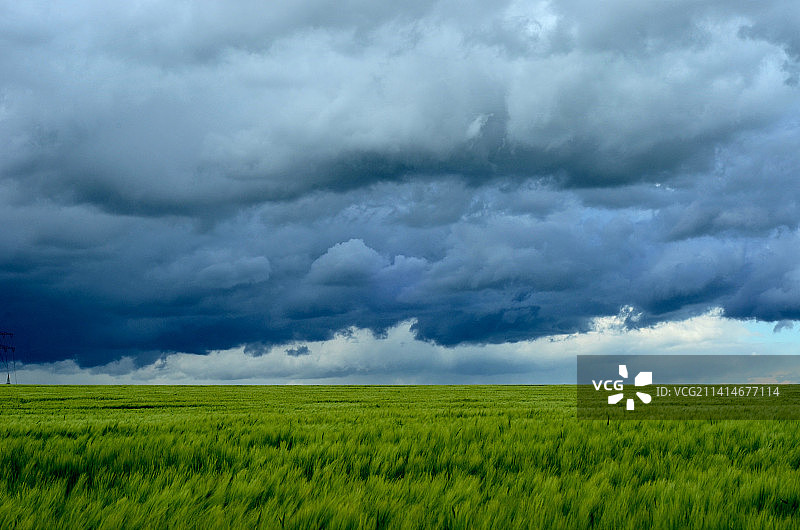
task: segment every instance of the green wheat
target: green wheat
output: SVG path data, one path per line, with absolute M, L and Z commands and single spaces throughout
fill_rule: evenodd
M 703 528 L 797 528 L 800 524 L 800 423 L 793 421 L 577 421 L 574 387 L 480 386 L 390 387 L 385 386 L 255 387 L 54 387 L 14 386 L 0 389 L 3 405 L 0 421 L 0 528 L 523 528 Z

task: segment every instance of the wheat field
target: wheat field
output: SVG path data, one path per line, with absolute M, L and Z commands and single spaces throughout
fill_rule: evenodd
M 277 386 L 207 387 L 107 386 L 81 387 L 5 386 L 0 392 L 4 403 L 0 425 L 0 528 L 369 528 L 800 528 L 800 424 L 795 421 L 589 421 L 576 419 L 574 386 Z

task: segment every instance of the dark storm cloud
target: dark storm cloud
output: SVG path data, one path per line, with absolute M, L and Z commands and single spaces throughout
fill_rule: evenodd
M 797 192 L 799 130 L 797 11 L 783 3 L 679 2 L 589 4 L 584 2 L 455 4 L 447 2 L 394 5 L 316 2 L 267 9 L 253 2 L 129 5 L 81 2 L 68 9 L 10 1 L 0 6 L 0 222 L 0 287 L 3 297 L 0 323 L 31 337 L 30 362 L 73 357 L 88 365 L 127 355 L 146 363 L 169 351 L 202 352 L 245 344 L 250 352 L 271 344 L 322 340 L 354 325 L 380 333 L 409 318 L 418 337 L 444 344 L 511 341 L 589 329 L 592 319 L 633 305 L 643 315 L 636 325 L 686 317 L 719 305 L 728 316 L 782 321 L 800 318 Z
M 703 167 L 716 145 L 743 130 L 768 124 L 794 100 L 794 91 L 783 82 L 792 43 L 757 29 L 770 26 L 780 7 L 761 15 L 727 5 L 666 3 L 647 8 L 611 3 L 599 13 L 579 3 L 493 5 L 452 11 L 447 3 L 405 8 L 317 3 L 265 12 L 259 5 L 238 2 L 235 6 L 151 4 L 110 9 L 104 3 L 85 3 L 73 11 L 7 3 L 3 20 L 3 134 L 10 140 L 1 163 L 6 176 L 24 181 L 29 194 L 97 205 L 112 212 L 207 215 L 268 199 L 293 197 L 317 188 L 341 190 L 411 175 L 460 174 L 480 182 L 500 176 L 553 176 L 572 185 L 619 184 L 657 176 L 685 167 Z

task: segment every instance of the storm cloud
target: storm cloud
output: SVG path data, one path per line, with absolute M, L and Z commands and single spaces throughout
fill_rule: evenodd
M 85 367 L 127 358 L 140 367 L 174 351 L 192 354 L 240 347 L 251 356 L 268 355 L 277 344 L 307 364 L 318 357 L 299 349 L 303 342 L 325 341 L 354 326 L 382 336 L 404 321 L 417 339 L 441 345 L 499 344 L 592 330 L 593 323 L 630 307 L 629 329 L 690 318 L 720 307 L 726 317 L 777 322 L 783 327 L 800 318 L 800 185 L 799 11 L 789 3 L 711 2 L 516 2 L 498 3 L 412 2 L 395 5 L 318 1 L 266 8 L 257 2 L 135 3 L 120 5 L 85 1 L 67 7 L 42 3 L 0 2 L 0 324 L 25 338 L 28 363 L 73 360 Z

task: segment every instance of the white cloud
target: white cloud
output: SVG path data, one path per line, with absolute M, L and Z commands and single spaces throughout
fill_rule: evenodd
M 149 365 L 138 367 L 128 358 L 102 366 L 83 369 L 72 361 L 33 365 L 18 365 L 17 381 L 28 384 L 286 384 L 393 383 L 405 384 L 454 383 L 498 383 L 523 384 L 574 383 L 575 354 L 796 354 L 793 342 L 772 340 L 772 334 L 763 335 L 741 321 L 724 318 L 718 309 L 703 315 L 681 321 L 660 323 L 650 327 L 624 330 L 620 322 L 600 321 L 593 331 L 498 345 L 468 345 L 449 348 L 415 340 L 411 328 L 413 322 L 407 321 L 389 330 L 385 337 L 379 339 L 367 330 L 352 329 L 329 340 L 289 345 L 295 348 L 307 346 L 310 353 L 300 356 L 286 354 L 286 345 L 273 347 L 264 354 L 255 356 L 246 354 L 243 347 L 211 352 L 207 355 L 170 354 Z M 631 317 L 626 307 L 621 314 L 625 318 Z

